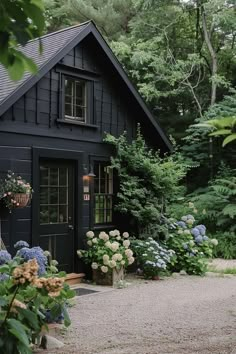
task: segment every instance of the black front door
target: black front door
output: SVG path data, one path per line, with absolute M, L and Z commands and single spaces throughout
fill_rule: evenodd
M 55 160 L 40 160 L 40 178 L 39 180 L 40 188 L 40 246 L 45 250 L 49 250 L 53 259 L 56 259 L 59 263 L 58 268 L 67 272 L 70 273 L 74 271 L 75 250 L 74 247 L 74 197 L 74 168 L 73 164 Z

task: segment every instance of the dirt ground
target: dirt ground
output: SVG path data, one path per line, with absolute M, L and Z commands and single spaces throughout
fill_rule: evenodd
M 72 326 L 60 339 L 64 340 L 65 346 L 49 353 L 64 354 L 192 354 L 236 354 L 236 276 L 220 277 L 199 277 L 179 276 L 175 278 L 171 277 L 164 280 L 135 282 L 125 289 L 106 289 L 100 292 L 76 298 L 76 305 L 69 310 L 72 318 Z

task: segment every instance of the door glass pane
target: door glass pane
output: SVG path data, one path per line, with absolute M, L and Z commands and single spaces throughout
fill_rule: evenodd
M 48 204 L 48 187 L 41 187 L 40 190 L 40 204 Z
M 50 187 L 49 190 L 49 204 L 58 204 L 58 188 L 56 187 Z
M 58 167 L 60 168 L 40 166 L 40 170 L 43 173 L 40 173 L 40 223 L 43 224 L 64 223 L 68 222 L 68 187 L 68 167 Z M 41 183 L 46 183 L 48 180 L 48 186 L 46 186 Z
M 57 223 L 58 221 L 58 206 L 49 206 L 49 223 Z
M 58 168 L 50 168 L 49 171 L 50 172 L 49 175 L 50 176 L 49 183 L 50 186 L 58 186 Z
M 40 184 L 43 185 L 48 185 L 49 177 L 49 169 L 47 167 L 41 166 L 40 167 Z

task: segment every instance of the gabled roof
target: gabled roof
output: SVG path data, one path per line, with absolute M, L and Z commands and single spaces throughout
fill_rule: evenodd
M 29 41 L 22 49 L 25 54 L 33 59 L 38 66 L 38 72 L 36 75 L 26 72 L 20 81 L 12 81 L 4 67 L 0 64 L 0 116 L 21 97 L 65 56 L 69 52 L 85 38 L 90 34 L 94 34 L 93 35 L 105 53 L 122 80 L 126 85 L 147 117 L 151 122 L 159 134 L 168 149 L 172 150 L 172 145 L 159 125 L 147 107 L 137 90 L 133 85 L 116 57 L 92 21 L 88 21 L 78 25 L 74 26 L 48 34 L 39 38 L 43 46 L 43 53 L 39 54 L 39 39 Z

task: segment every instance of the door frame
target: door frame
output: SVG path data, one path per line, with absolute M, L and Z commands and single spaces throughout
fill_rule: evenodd
M 39 187 L 40 163 L 40 159 L 47 159 L 56 161 L 57 160 L 61 161 L 65 160 L 74 164 L 74 208 L 75 212 L 74 217 L 74 243 L 75 251 L 78 249 L 81 248 L 82 244 L 83 200 L 83 179 L 82 181 L 83 171 L 84 153 L 80 151 L 69 150 L 53 149 L 49 148 L 33 147 L 32 150 L 32 186 L 34 191 L 32 201 L 32 246 L 39 246 L 40 228 L 40 222 L 39 218 L 40 212 Z M 78 268 L 78 260 L 75 252 L 73 265 L 74 271 Z

